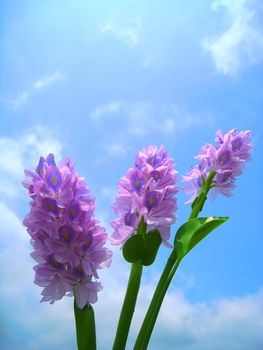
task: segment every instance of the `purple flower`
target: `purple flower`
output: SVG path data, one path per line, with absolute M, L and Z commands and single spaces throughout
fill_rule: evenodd
M 46 179 L 49 186 L 54 190 L 58 190 L 61 184 L 62 180 L 61 174 L 59 170 L 56 166 L 51 163 L 50 167 L 49 165 L 48 167 L 46 175 Z
M 31 243 L 34 249 L 31 255 L 38 263 L 34 268 L 35 272 L 35 283 L 43 288 L 41 301 L 48 301 L 52 303 L 66 295 L 74 295 L 78 306 L 82 308 L 89 303 L 97 302 L 97 292 L 103 288 L 98 281 L 97 270 L 109 266 L 111 261 L 112 252 L 104 246 L 107 239 L 107 234 L 104 228 L 99 225 L 94 215 L 94 198 L 90 196 L 88 188 L 85 183 L 84 179 L 79 177 L 75 170 L 75 166 L 69 158 L 64 159 L 57 167 L 53 153 L 45 159 L 41 157 L 35 171 L 24 170 L 28 178 L 22 183 L 27 189 L 31 199 L 29 212 L 23 222 L 31 237 Z
M 112 208 L 114 213 L 119 217 L 111 223 L 114 230 L 111 240 L 112 244 L 119 245 L 123 245 L 128 238 L 133 235 L 143 217 L 147 227 L 147 231 L 155 228 L 159 230 L 164 244 L 169 245 L 167 242 L 170 236 L 170 225 L 175 222 L 176 199 L 175 194 L 179 191 L 176 187 L 176 173 L 172 159 L 168 157 L 168 153 L 162 145 L 159 149 L 156 145 L 151 145 L 146 149 L 141 150 L 136 157 L 134 167 L 129 169 L 119 182 L 118 187 L 118 194 Z
M 187 175 L 183 176 L 183 181 L 187 183 L 183 188 L 184 192 L 188 195 L 192 195 L 192 196 L 189 200 L 185 202 L 187 204 L 193 202 L 193 201 L 199 192 L 202 187 L 203 183 L 207 176 L 207 172 L 205 170 L 203 166 L 199 165 L 192 168 L 192 169 Z
M 216 173 L 212 185 L 212 198 L 215 198 L 218 192 L 219 192 L 226 196 L 232 196 L 232 191 L 235 187 L 236 177 L 242 174 L 244 170 L 244 166 L 246 161 L 250 160 L 250 156 L 252 148 L 251 140 L 252 134 L 250 130 L 238 132 L 236 128 L 224 133 L 221 131 L 216 131 L 215 145 L 205 144 L 201 149 L 199 154 L 196 159 L 200 160 L 200 164 L 196 166 L 185 176 L 183 176 L 183 180 L 186 184 L 183 188 L 186 194 L 189 194 L 193 196 L 185 203 L 191 203 L 197 196 L 202 186 L 203 181 L 204 181 L 212 170 Z
M 70 220 L 71 221 L 72 221 L 76 220 L 80 212 L 80 206 L 78 201 L 73 201 L 69 204 L 68 211 L 68 216 Z
M 55 199 L 46 197 L 48 198 L 43 198 L 42 203 L 43 208 L 52 216 L 57 216 L 59 212 L 59 207 L 58 209 L 57 201 Z

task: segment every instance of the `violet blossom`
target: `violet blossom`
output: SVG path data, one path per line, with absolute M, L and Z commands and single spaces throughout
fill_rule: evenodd
M 252 149 L 251 138 L 253 133 L 249 130 L 239 132 L 236 128 L 224 133 L 221 131 L 216 131 L 215 145 L 205 144 L 201 149 L 199 154 L 195 158 L 201 162 L 193 168 L 187 175 L 183 176 L 183 182 L 187 183 L 183 187 L 185 193 L 193 196 L 185 203 L 190 203 L 194 201 L 202 187 L 203 183 L 206 179 L 211 171 L 216 172 L 212 185 L 212 198 L 215 198 L 218 192 L 226 196 L 232 196 L 232 191 L 235 187 L 236 177 L 243 173 L 245 164 L 250 158 L 250 154 Z
M 177 179 L 173 161 L 168 155 L 168 153 L 162 145 L 159 149 L 156 145 L 151 145 L 146 149 L 141 150 L 136 157 L 134 167 L 128 169 L 126 175 L 121 178 L 118 185 L 118 194 L 115 202 L 112 207 L 113 212 L 119 217 L 111 222 L 114 232 L 110 239 L 113 245 L 123 245 L 128 238 L 135 233 L 136 229 L 143 218 L 147 226 L 147 231 L 154 229 L 158 229 L 161 235 L 164 244 L 169 245 L 167 242 L 170 236 L 170 226 L 175 222 L 176 218 L 174 213 L 176 209 L 176 200 L 175 195 L 179 190 L 175 187 Z
M 107 239 L 107 233 L 94 216 L 95 202 L 94 198 L 89 194 L 89 190 L 85 183 L 84 178 L 78 176 L 75 170 L 75 166 L 69 158 L 64 159 L 57 167 L 53 154 L 49 154 L 45 160 L 42 156 L 35 171 L 25 170 L 28 179 L 22 183 L 27 188 L 31 199 L 29 212 L 23 221 L 31 238 L 31 243 L 34 249 L 31 255 L 38 264 L 34 266 L 35 274 L 35 283 L 43 288 L 41 301 L 48 301 L 52 303 L 66 295 L 75 296 L 78 307 L 82 308 L 89 303 L 95 303 L 97 299 L 97 292 L 101 290 L 102 286 L 98 279 L 97 270 L 110 265 L 112 252 L 103 246 Z

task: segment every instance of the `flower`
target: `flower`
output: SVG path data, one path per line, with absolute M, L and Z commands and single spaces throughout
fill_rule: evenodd
M 196 156 L 196 159 L 200 160 L 200 164 L 192 168 L 192 169 L 187 175 L 183 176 L 183 182 L 187 182 L 183 188 L 186 194 L 191 194 L 192 196 L 186 203 L 191 203 L 196 197 L 202 187 L 203 183 L 211 171 L 215 172 L 215 176 L 212 185 L 212 197 L 215 198 L 218 192 L 219 192 L 226 196 L 232 196 L 232 191 L 235 187 L 236 177 L 243 173 L 245 164 L 250 158 L 252 147 L 251 141 L 252 132 L 249 130 L 239 132 L 236 128 L 224 133 L 221 131 L 216 131 L 215 145 L 205 144 L 201 149 L 199 155 Z
M 43 288 L 41 301 L 48 301 L 52 303 L 66 295 L 74 295 L 79 308 L 83 308 L 87 303 L 93 303 L 97 301 L 97 292 L 101 290 L 102 286 L 98 279 L 97 270 L 110 265 L 112 252 L 103 246 L 107 239 L 107 234 L 104 228 L 100 226 L 94 215 L 95 199 L 89 194 L 89 190 L 85 183 L 84 178 L 79 177 L 75 170 L 75 166 L 70 159 L 66 157 L 57 167 L 53 153 L 49 154 L 46 159 L 41 157 L 35 171 L 25 170 L 25 174 L 29 177 L 22 183 L 27 189 L 31 199 L 29 212 L 23 222 L 26 227 L 31 238 L 31 243 L 34 249 L 31 255 L 38 264 L 34 267 L 35 273 L 35 283 Z
M 170 235 L 170 225 L 175 222 L 176 199 L 175 195 L 178 191 L 175 185 L 177 180 L 176 173 L 172 159 L 168 157 L 168 153 L 162 145 L 159 149 L 156 145 L 151 145 L 146 149 L 141 150 L 136 157 L 134 167 L 129 169 L 126 174 L 120 180 L 118 186 L 118 194 L 115 202 L 112 207 L 113 212 L 119 217 L 111 222 L 114 232 L 110 239 L 113 245 L 123 245 L 128 238 L 135 233 L 136 229 L 143 218 L 147 226 L 147 231 L 151 230 L 155 228 L 159 230 L 164 244 L 169 245 L 167 242 Z

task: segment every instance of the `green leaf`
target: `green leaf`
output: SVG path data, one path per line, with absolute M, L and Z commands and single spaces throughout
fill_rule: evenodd
M 137 262 L 147 266 L 151 265 L 154 261 L 156 257 L 159 248 L 162 241 L 159 231 L 155 229 L 143 234 L 137 234 L 130 237 L 126 242 L 123 247 L 123 255 L 126 261 L 133 263 Z
M 80 309 L 77 305 L 75 299 L 74 301 L 74 310 L 76 326 L 76 327 L 78 350 L 96 350 L 96 337 L 95 322 L 94 313 L 93 309 L 91 305 L 87 305 L 82 309 Z
M 219 226 L 228 220 L 228 217 L 205 217 L 203 218 L 196 218 L 189 220 L 179 228 L 176 234 L 174 242 L 174 246 L 175 246 L 178 258 L 181 259 L 190 252 L 190 250 L 202 240 L 211 232 Z

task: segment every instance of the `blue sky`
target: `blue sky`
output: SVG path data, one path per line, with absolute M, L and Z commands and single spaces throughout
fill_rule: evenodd
M 185 258 L 170 289 L 155 329 L 149 349 L 212 350 L 259 350 L 263 348 L 262 328 L 263 324 L 262 235 L 260 222 L 262 215 L 262 174 L 263 124 L 262 118 L 263 96 L 263 8 L 260 0 L 225 0 L 181 2 L 133 1 L 36 1 L 0 1 L 0 147 L 1 151 L 0 174 L 0 211 L 2 224 L 0 228 L 0 323 L 2 349 L 75 349 L 75 339 L 72 300 L 67 298 L 53 305 L 39 303 L 41 289 L 33 284 L 33 262 L 29 255 L 30 251 L 29 238 L 21 223 L 28 210 L 28 200 L 21 184 L 24 168 L 34 168 L 40 156 L 53 152 L 59 158 L 69 155 L 75 160 L 79 174 L 84 175 L 96 199 L 96 214 L 111 234 L 109 222 L 113 217 L 110 208 L 116 193 L 116 185 L 119 179 L 133 163 L 136 152 L 151 143 L 164 144 L 175 160 L 180 179 L 195 162 L 194 157 L 205 142 L 213 142 L 215 131 L 219 129 L 226 130 L 236 127 L 241 130 L 251 129 L 253 133 L 253 158 L 240 178 L 232 199 L 218 197 L 215 202 L 208 201 L 202 214 L 230 216 L 230 220 L 216 231 Z M 99 349 L 106 350 L 110 347 L 129 272 L 129 265 L 122 262 L 121 252 L 115 248 L 112 268 L 101 272 L 101 277 L 104 288 L 95 307 Z M 161 270 L 169 253 L 163 246 L 154 265 L 145 269 L 140 296 L 128 347 L 130 349 Z M 172 230 L 173 234 L 189 215 L 189 208 L 183 204 L 187 197 L 182 193 L 178 193 L 178 220 Z

